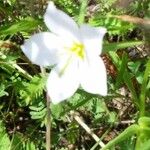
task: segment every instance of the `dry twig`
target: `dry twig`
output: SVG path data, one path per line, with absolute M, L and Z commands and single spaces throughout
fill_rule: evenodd
M 89 135 L 91 135 L 94 140 L 98 143 L 99 143 L 100 146 L 103 147 L 106 145 L 101 141 L 97 135 L 93 133 L 93 131 L 86 125 L 88 124 L 85 124 L 83 120 L 77 115 L 76 114 L 74 111 L 72 111 L 70 112 L 73 117 L 78 123 L 78 124 L 84 128 Z

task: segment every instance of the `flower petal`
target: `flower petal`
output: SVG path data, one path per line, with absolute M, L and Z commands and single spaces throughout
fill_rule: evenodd
M 85 46 L 85 49 L 87 53 L 87 57 L 93 57 L 93 55 L 100 55 L 100 54 L 102 50 L 102 46 L 103 38 L 106 32 L 106 29 L 101 27 L 91 27 L 85 24 L 83 25 L 81 25 L 80 28 L 82 39 Z
M 91 62 L 85 61 L 84 62 L 80 64 L 81 80 L 81 85 L 84 90 L 90 93 L 95 94 L 99 94 L 105 96 L 107 93 L 107 79 L 105 66 L 101 58 L 99 57 L 96 58 L 94 58 Z
M 62 11 L 56 8 L 56 7 L 53 2 L 49 2 L 46 12 L 44 16 L 44 19 L 45 23 L 49 29 L 51 31 L 56 34 L 61 36 L 62 37 L 67 37 L 73 39 L 78 40 L 79 36 L 79 30 L 77 25 L 72 18 Z
M 71 62 L 65 69 L 63 73 L 63 74 L 60 75 L 60 72 L 58 72 L 59 68 L 63 68 L 66 64 L 62 63 L 57 66 L 52 70 L 48 79 L 47 84 L 48 95 L 50 96 L 52 103 L 56 104 L 72 96 L 76 91 L 79 86 L 79 80 L 78 73 L 77 62 Z
M 56 35 L 46 32 L 45 33 L 41 33 L 33 35 L 30 39 L 26 40 L 26 42 L 21 47 L 22 50 L 25 54 L 33 63 L 41 66 L 45 66 L 52 65 L 56 64 L 59 60 L 58 50 L 60 50 L 62 45 L 60 40 Z

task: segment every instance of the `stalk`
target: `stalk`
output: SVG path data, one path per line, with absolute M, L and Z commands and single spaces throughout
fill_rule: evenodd
M 51 148 L 51 117 L 50 102 L 50 98 L 47 93 L 46 91 L 46 113 L 47 111 L 46 118 L 46 150 L 50 150 Z M 43 75 L 46 75 L 46 71 L 45 68 L 41 67 L 40 68 L 40 69 Z
M 47 102 L 47 110 L 46 123 L 46 150 L 50 150 L 51 148 L 51 117 L 50 104 L 50 99 L 48 95 L 47 96 L 46 98 Z
M 88 2 L 88 0 L 81 0 L 81 5 L 79 14 L 78 23 L 79 24 L 85 23 L 84 22 L 86 13 Z
M 145 103 L 146 99 L 147 85 L 148 80 L 150 73 L 150 58 L 147 63 L 146 68 L 144 75 L 141 89 L 140 100 L 140 117 L 146 116 L 145 115 Z

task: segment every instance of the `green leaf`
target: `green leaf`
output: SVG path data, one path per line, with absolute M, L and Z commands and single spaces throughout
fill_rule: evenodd
M 12 138 L 11 143 L 11 149 L 18 150 L 22 149 L 24 140 L 23 139 L 23 135 L 20 133 L 15 133 Z
M 127 128 L 115 138 L 110 141 L 106 144 L 104 148 L 100 149 L 103 150 L 107 150 L 113 147 L 117 144 L 132 136 L 137 133 L 138 133 L 139 129 L 139 126 L 135 124 L 133 125 L 132 125 Z
M 139 61 L 134 62 L 132 61 L 133 62 L 128 62 L 128 67 L 132 72 L 132 73 L 136 74 L 138 71 L 141 64 L 141 62 Z
M 142 150 L 150 150 L 150 139 L 148 140 L 147 140 L 143 143 L 142 144 L 142 148 L 141 146 Z
M 114 123 L 115 122 L 117 118 L 117 114 L 115 112 L 111 112 L 110 111 L 109 116 L 108 122 L 110 123 Z
M 26 150 L 36 150 L 35 144 L 29 140 L 28 142 L 27 140 L 26 146 Z
M 14 5 L 16 1 L 17 0 L 8 0 L 6 1 L 10 4 L 8 5 Z
M 119 87 L 121 84 L 123 80 L 124 73 L 126 69 L 128 58 L 126 53 L 124 53 L 122 57 L 121 65 L 120 65 L 118 69 L 118 73 L 116 81 L 115 87 Z
M 132 82 L 132 77 L 130 73 L 126 70 L 125 71 L 123 76 L 124 82 L 127 86 L 131 93 L 132 99 L 132 100 L 136 107 L 137 106 L 139 109 L 139 100 L 136 92 L 134 86 Z
M 44 88 L 45 88 L 46 79 L 47 78 L 42 76 L 36 75 L 35 75 L 28 84 L 25 85 L 20 91 L 20 97 L 23 101 L 24 102 L 19 104 L 22 105 L 28 105 L 29 103 L 33 103 L 35 99 L 40 98 L 38 97 L 42 97 Z
M 148 81 L 150 73 L 150 58 L 147 63 L 146 68 L 144 75 L 142 84 L 141 88 L 140 99 L 140 116 L 144 116 L 145 110 L 145 106 L 146 108 L 145 104 L 146 98 L 147 89 Z
M 11 143 L 11 146 L 10 150 L 36 150 L 35 144 L 31 141 L 31 138 L 30 140 L 24 137 L 22 133 L 17 132 L 13 135 Z
M 11 143 L 7 133 L 6 132 L 5 126 L 4 125 L 0 119 L 0 150 L 8 150 L 8 148 L 9 148 Z
M 38 103 L 37 103 L 29 107 L 31 111 L 30 112 L 31 118 L 34 119 L 40 119 L 45 120 L 43 119 L 46 115 L 46 109 L 44 104 L 42 103 L 44 102 L 40 102 Z
M 135 148 L 135 139 L 133 138 L 134 139 L 130 138 L 128 138 L 125 140 L 120 143 L 119 142 L 119 147 L 120 145 L 121 150 L 135 150 L 134 146 Z
M 8 97 L 8 93 L 5 91 L 6 88 L 4 84 L 0 84 L 0 97 L 7 95 Z
M 39 20 L 35 20 L 34 18 L 28 17 L 24 19 L 14 23 L 10 25 L 4 26 L 0 28 L 0 34 L 3 35 L 14 34 L 18 32 L 22 32 L 25 31 L 23 32 L 27 31 L 28 32 L 33 30 L 37 28 L 41 23 Z
M 120 68 L 121 60 L 115 51 L 109 51 L 109 55 L 111 58 L 117 69 L 118 68 L 119 69 Z
M 74 142 L 76 142 L 79 135 L 79 130 L 78 126 L 76 122 L 71 122 L 71 125 L 70 123 L 68 129 L 66 133 L 67 139 L 69 142 L 69 143 L 74 144 L 76 143 Z
M 143 72 L 139 71 L 140 65 L 141 67 L 141 61 L 132 62 L 134 61 L 130 62 L 128 62 L 128 67 L 131 71 L 135 77 L 138 82 L 138 83 L 142 84 L 143 78 Z
M 103 50 L 104 52 L 115 51 L 119 49 L 124 49 L 130 47 L 132 47 L 140 45 L 144 43 L 143 41 L 128 41 L 130 42 L 126 42 L 112 43 L 105 43 L 103 46 Z
M 60 103 L 60 104 L 55 105 L 51 103 L 51 111 L 52 115 L 55 119 L 59 119 L 61 116 L 61 115 L 64 111 L 63 104 Z
M 95 121 L 100 121 L 101 117 L 102 118 L 104 112 L 106 114 L 107 113 L 106 106 L 106 105 L 103 99 L 102 100 L 98 98 L 95 98 L 92 100 L 88 102 L 93 104 L 90 105 L 92 105 L 92 109 L 91 107 L 92 111 L 93 115 L 94 113 L 94 117 Z M 89 103 L 88 106 L 89 108 Z
M 119 19 L 109 16 L 103 16 L 98 14 L 98 16 L 92 17 L 89 21 L 90 24 L 94 26 L 103 26 L 107 28 L 109 34 L 114 35 L 118 34 L 119 35 L 124 34 L 128 31 L 132 31 L 135 27 L 133 24 L 119 20 Z

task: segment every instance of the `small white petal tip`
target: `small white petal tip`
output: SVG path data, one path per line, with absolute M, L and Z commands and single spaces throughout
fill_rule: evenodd
M 25 53 L 25 47 L 26 46 L 22 45 L 20 47 L 23 52 Z
M 100 27 L 100 29 L 101 33 L 105 34 L 107 31 L 108 30 L 104 27 Z
M 54 3 L 55 2 L 50 1 L 48 4 L 48 8 L 55 9 L 56 7 Z

